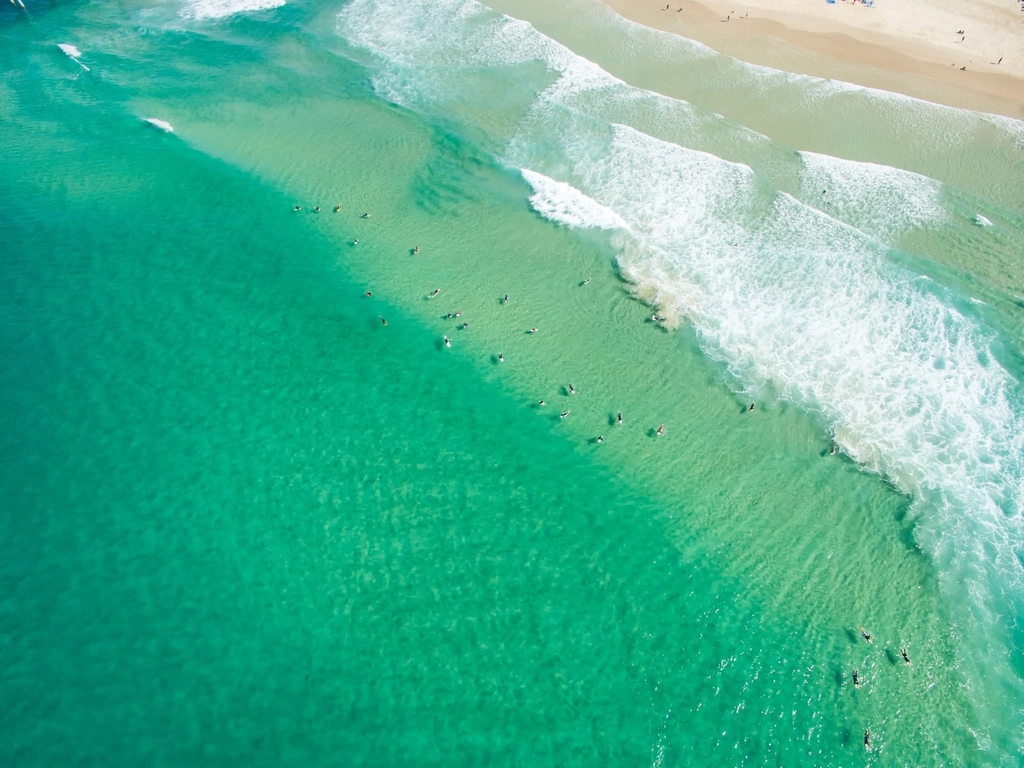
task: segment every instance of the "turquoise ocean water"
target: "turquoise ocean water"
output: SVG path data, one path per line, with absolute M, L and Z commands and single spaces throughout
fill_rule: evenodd
M 0 8 L 0 404 L 0 765 L 49 765 L 1020 765 L 1024 757 L 1024 124 L 743 64 L 689 41 L 626 23 L 595 2 L 360 0 L 320 3 L 243 0 L 31 4 Z

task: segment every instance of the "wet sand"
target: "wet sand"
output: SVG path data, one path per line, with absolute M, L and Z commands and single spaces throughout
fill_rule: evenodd
M 759 0 L 743 3 L 676 1 L 668 8 L 654 0 L 604 0 L 617 13 L 641 24 L 686 36 L 723 53 L 754 64 L 891 91 L 939 103 L 1024 119 L 1024 15 L 1013 0 L 1006 0 L 993 11 L 993 0 L 955 12 L 915 0 L 898 8 L 856 5 L 841 0 L 835 4 L 784 0 L 769 7 Z M 982 29 L 968 41 L 972 29 Z

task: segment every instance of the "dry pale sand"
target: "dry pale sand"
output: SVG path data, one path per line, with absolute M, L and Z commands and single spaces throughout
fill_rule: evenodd
M 619 14 L 639 23 L 684 35 L 733 57 L 756 64 L 893 91 L 937 102 L 1024 119 L 1024 7 L 1021 0 L 876 0 L 873 7 L 841 0 L 832 4 L 819 0 L 673 0 L 669 8 L 655 0 L 604 0 Z

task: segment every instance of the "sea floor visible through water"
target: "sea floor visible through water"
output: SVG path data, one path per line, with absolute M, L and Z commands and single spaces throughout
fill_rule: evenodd
M 742 381 L 696 322 L 652 323 L 660 298 L 634 281 L 621 237 L 606 230 L 568 227 L 537 214 L 534 188 L 495 148 L 524 114 L 509 93 L 498 109 L 483 69 L 444 115 L 382 97 L 378 66 L 346 36 L 336 8 L 295 3 L 222 16 L 167 2 L 153 7 L 75 5 L 3 10 L 0 89 L 0 226 L 4 428 L 0 451 L 0 641 L 6 663 L 0 676 L 0 761 L 6 764 L 465 764 L 838 765 L 1015 764 L 1021 730 L 1019 652 L 1011 624 L 978 638 L 923 531 L 936 526 L 898 483 L 837 450 L 827 414 L 770 386 Z M 1008 178 L 978 179 L 925 153 L 903 164 L 942 181 L 943 206 L 982 209 L 997 223 L 990 234 L 970 222 L 903 230 L 891 256 L 925 272 L 967 314 L 966 285 L 988 300 L 971 318 L 1005 344 L 992 353 L 1019 378 L 1011 288 L 1021 215 Z M 785 137 L 748 141 L 736 125 L 693 136 L 797 195 L 802 182 L 787 171 Z M 1000 640 L 1012 665 L 985 680 L 970 659 L 975 642 Z M 993 168 L 1015 151 L 1001 140 L 967 149 Z M 867 228 L 857 207 L 834 215 Z M 56 46 L 75 44 L 86 72 Z

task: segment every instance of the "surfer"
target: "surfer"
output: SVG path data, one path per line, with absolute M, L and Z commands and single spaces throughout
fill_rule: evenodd
M 755 404 L 753 403 L 751 403 L 748 409 L 748 412 L 753 412 L 755 409 Z
M 860 688 L 860 682 L 858 670 L 854 668 L 852 677 L 855 688 Z
M 862 636 L 870 645 L 873 641 L 872 636 L 861 626 L 859 629 Z
M 359 242 L 358 238 L 357 238 L 353 240 L 353 245 L 357 245 Z
M 441 292 L 441 288 L 437 288 L 430 294 L 429 294 L 428 298 L 433 298 L 437 296 Z
M 836 445 L 833 443 L 831 446 L 830 451 L 830 455 L 835 455 L 836 451 Z
M 507 304 L 509 301 L 509 297 L 507 293 L 506 293 L 503 298 L 502 301 L 503 304 Z
M 660 316 L 656 314 L 652 314 L 651 318 L 652 322 L 658 322 L 662 320 Z
M 461 329 L 468 329 L 468 322 L 464 322 L 461 327 Z
M 900 652 L 903 659 L 908 666 L 912 666 L 912 663 L 905 648 L 901 646 Z
M 499 353 L 498 357 L 498 361 L 502 363 L 505 361 L 504 357 L 502 353 Z
M 617 412 L 617 419 L 616 424 L 618 425 L 622 425 L 623 421 L 623 417 L 621 412 Z
M 366 212 L 364 212 L 360 217 L 365 219 L 370 217 L 370 213 Z
M 314 209 L 315 212 L 319 213 L 321 210 L 322 209 L 318 206 L 315 206 Z
M 341 204 L 337 204 L 334 208 L 334 212 L 336 213 L 340 212 L 342 208 Z
M 569 383 L 568 386 L 568 392 L 571 396 L 576 394 L 576 390 L 575 389 L 571 383 Z
M 603 435 L 599 435 L 596 439 L 597 443 L 603 443 L 604 437 L 603 439 Z
M 301 211 L 301 207 L 298 205 L 294 205 L 293 209 L 296 213 L 297 212 Z
M 416 245 L 413 250 L 413 251 L 414 254 L 418 254 L 420 249 L 420 245 Z
M 871 749 L 870 734 L 869 730 L 866 729 L 864 732 L 864 736 L 863 740 L 865 749 L 869 750 Z
M 367 291 L 365 295 L 367 296 L 365 297 L 372 297 L 372 293 L 371 291 Z
M 457 310 L 454 315 L 456 318 L 461 317 L 462 313 L 461 314 L 461 310 Z
M 530 329 L 529 333 L 534 334 L 538 332 L 538 328 L 534 327 Z
M 449 338 L 450 337 L 444 336 L 444 337 L 444 343 L 447 348 L 451 348 L 451 342 Z
M 388 324 L 387 320 L 385 318 L 381 317 L 382 324 L 383 326 L 387 326 Z
M 546 405 L 546 403 L 543 399 L 538 402 L 538 406 L 541 407 L 547 406 Z
M 656 431 L 656 435 L 660 436 L 664 434 L 664 424 L 661 424 Z
M 585 279 L 584 278 L 583 285 L 586 285 L 590 283 L 591 282 L 591 278 L 589 277 Z
M 560 414 L 560 418 L 564 419 L 569 415 L 571 411 L 570 410 L 566 410 Z

